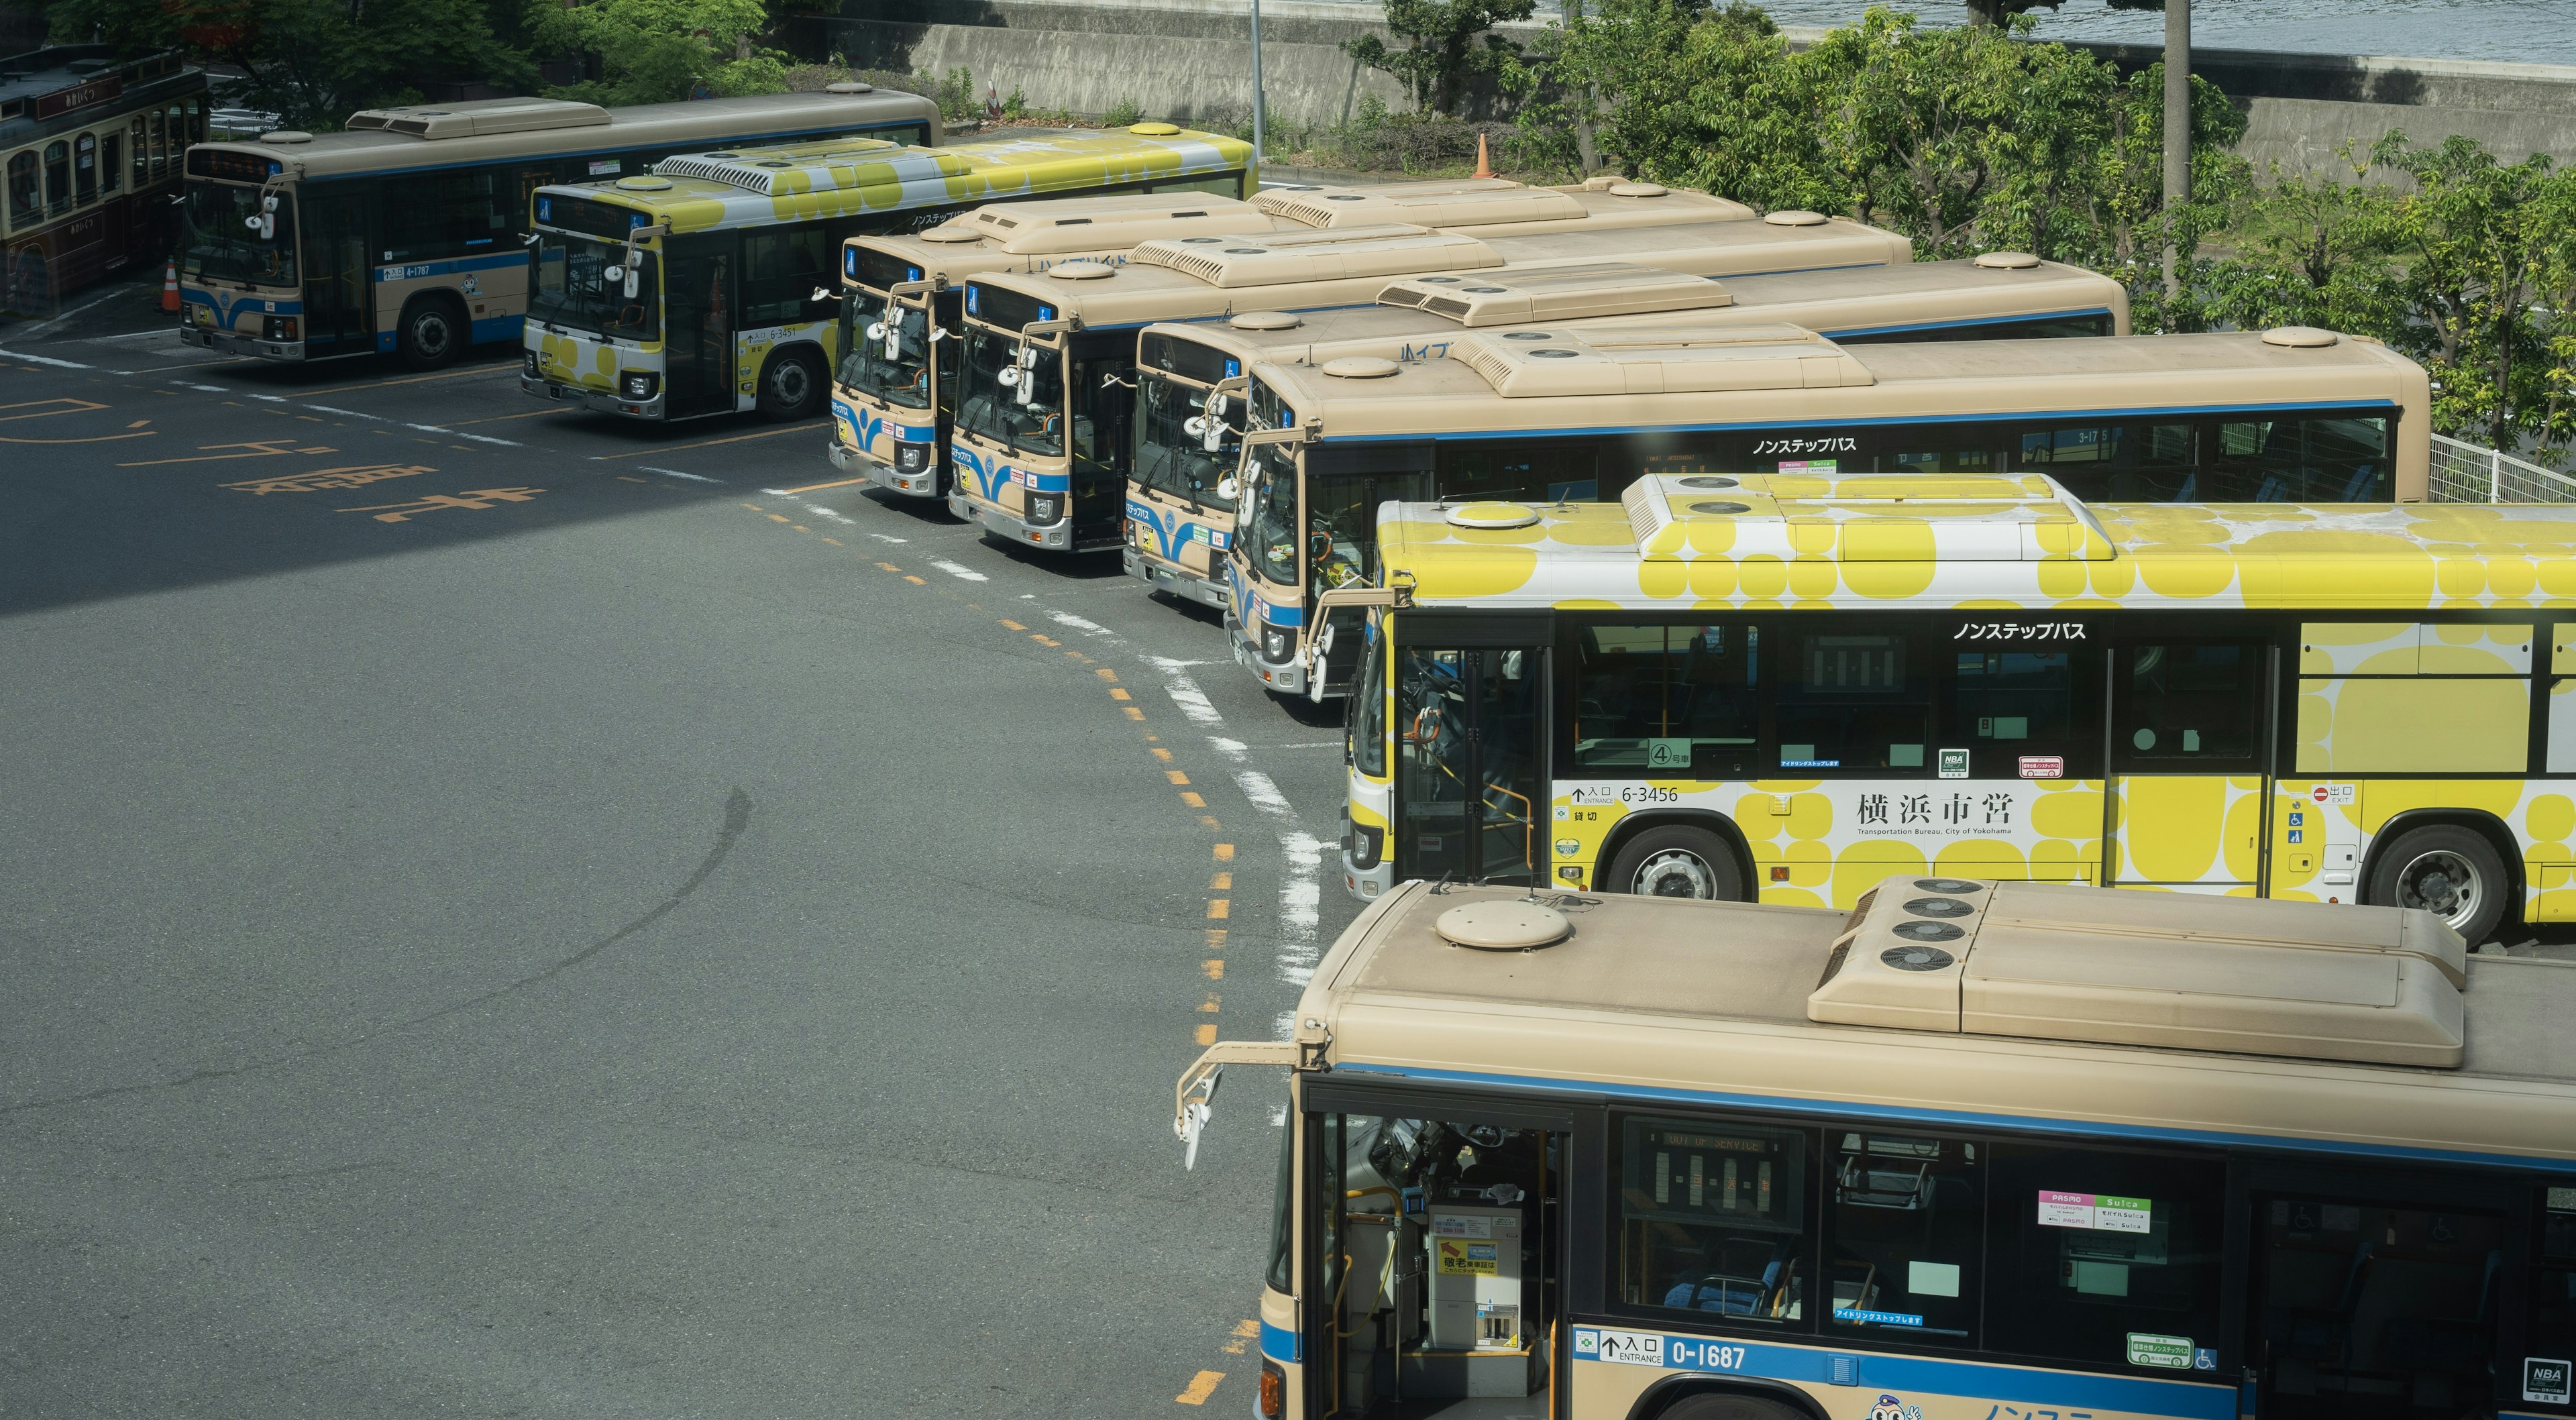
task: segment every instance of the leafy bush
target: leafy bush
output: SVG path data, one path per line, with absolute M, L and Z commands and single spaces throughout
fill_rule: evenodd
M 1141 105 L 1131 98 L 1121 98 L 1099 117 L 1101 126 L 1113 128 L 1123 128 L 1143 121 L 1144 115 Z

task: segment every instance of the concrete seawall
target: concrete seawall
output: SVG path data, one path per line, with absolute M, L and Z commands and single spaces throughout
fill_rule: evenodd
M 864 67 L 943 74 L 961 65 L 1005 95 L 1018 87 L 1032 104 L 1097 115 L 1129 100 L 1154 116 L 1203 125 L 1239 123 L 1251 110 L 1246 4 L 1238 0 L 846 0 L 841 15 L 800 18 L 790 34 L 798 48 L 816 57 L 838 52 Z M 2399 129 L 2420 143 L 2457 133 L 2474 137 L 2509 162 L 2538 151 L 2576 162 L 2576 67 L 2207 49 L 2196 52 L 2195 69 L 2227 91 L 2248 114 L 2249 130 L 2239 150 L 2258 166 L 2335 168 L 2337 145 Z M 1263 5 L 1263 54 L 1270 115 L 1280 125 L 1343 122 L 1368 94 L 1401 111 L 1409 102 L 1400 85 L 1342 54 L 1339 42 L 1366 32 L 1386 33 L 1375 6 L 1272 0 Z M 2083 45 L 2123 68 L 2153 62 L 2160 56 L 2151 46 Z M 1507 26 L 1502 33 L 1526 43 L 1540 26 Z M 1793 43 L 1822 32 L 1791 29 Z

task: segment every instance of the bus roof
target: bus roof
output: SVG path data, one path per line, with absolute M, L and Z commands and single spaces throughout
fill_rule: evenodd
M 308 179 L 404 172 L 513 159 L 748 140 L 839 126 L 855 130 L 918 121 L 935 136 L 940 125 L 935 104 L 912 93 L 873 90 L 853 93 L 815 92 L 746 96 L 610 108 L 572 101 L 536 98 L 499 98 L 359 111 L 344 132 L 309 136 L 283 133 L 262 139 L 197 145 L 285 163 Z
M 1376 306 L 1336 308 L 1299 313 L 1253 312 L 1226 322 L 1163 322 L 1147 327 L 1147 333 L 1215 348 L 1249 366 L 1260 360 L 1307 365 L 1346 355 L 1433 359 L 1458 330 L 1568 321 L 1578 331 L 1671 323 L 1683 311 L 1692 323 L 1715 326 L 1786 324 L 1835 333 L 1857 327 L 1864 333 L 2072 313 L 2110 313 L 2124 330 L 2128 311 L 2125 288 L 2098 273 L 2054 263 L 2004 271 L 1961 260 L 1724 279 L 1698 277 L 1625 262 L 1572 263 L 1400 280 L 1385 287 Z
M 1157 239 L 1398 224 L 1471 230 L 1480 237 L 1567 230 L 1576 221 L 1588 232 L 1753 218 L 1753 209 L 1705 193 L 1657 188 L 1651 199 L 1622 195 L 1614 189 L 1654 185 L 1595 183 L 1566 188 L 1532 186 L 1501 179 L 1450 179 L 1388 184 L 1362 188 L 1318 187 L 1265 190 L 1250 201 L 1194 194 L 1124 194 L 988 204 L 925 232 L 853 237 L 848 244 L 897 258 L 921 274 L 910 279 L 959 283 L 972 276 L 1011 271 L 1042 272 L 1061 254 L 1124 251 Z
M 2146 1139 L 2313 1149 L 2430 1160 L 2576 1165 L 2576 1045 L 2562 1025 L 2576 1005 L 2576 963 L 2466 955 L 2439 923 L 2408 923 L 2398 910 L 1905 877 L 1875 890 L 1878 915 L 1931 892 L 1977 903 L 1990 924 L 1946 943 L 1917 983 L 1961 1004 L 1911 1025 L 1834 1020 L 1829 998 L 1873 940 L 1871 898 L 1850 912 L 1611 895 L 1530 900 L 1525 889 L 1402 885 L 1361 915 L 1319 966 L 1297 1010 L 1302 1039 L 1328 1038 L 1329 1078 L 1395 1077 L 1465 1086 L 1914 1120 L 1927 1125 L 2047 1128 Z M 2229 1021 L 2249 1028 L 2236 1050 L 2106 1039 L 2105 1025 L 2163 1018 L 2194 1027 Z M 1530 950 L 1477 950 L 1498 913 L 1508 929 L 1553 911 L 1570 930 Z M 2387 1037 L 2448 1035 L 2456 1044 L 2416 1065 L 2368 1059 Z
M 1097 328 L 1225 316 L 1244 311 L 1364 304 L 1396 278 L 1525 265 L 1618 260 L 1701 276 L 1837 269 L 1912 261 L 1910 241 L 1901 236 L 1840 218 L 1802 225 L 1725 221 L 1647 229 L 1577 230 L 1491 238 L 1412 225 L 1325 229 L 1228 238 L 1202 237 L 1144 243 L 1105 276 L 1095 267 L 1084 280 L 1068 280 L 1062 273 L 981 275 L 973 281 L 1021 292 Z
M 1455 336 L 1449 359 L 1353 379 L 1276 361 L 1252 371 L 1324 439 L 1402 439 L 1770 425 L 1788 421 L 1887 421 L 2051 411 L 2096 415 L 2214 411 L 2267 405 L 2423 407 L 2429 382 L 2421 366 L 2376 341 L 2318 333 L 2280 338 L 2326 342 L 2281 344 L 2268 332 L 1842 346 L 1791 325 L 1738 326 L 1677 316 L 1660 326 L 1603 331 L 1524 329 L 1506 334 L 1472 331 Z
M 1577 221 L 1589 232 L 1700 221 L 1748 221 L 1760 214 L 1746 205 L 1696 190 L 1666 188 L 1658 184 L 1602 179 L 1567 187 L 1533 186 L 1502 179 L 1472 178 L 1365 186 L 1268 189 L 1256 196 L 1255 204 L 1286 228 L 1333 229 L 1399 224 L 1448 229 L 1474 229 L 1483 236 L 1523 235 L 1563 229 Z M 1812 213 L 1779 213 L 1777 225 L 1814 225 Z
M 1177 129 L 1168 134 L 1113 130 L 1010 137 L 930 149 L 851 141 L 816 142 L 768 149 L 740 147 L 661 159 L 653 177 L 553 186 L 540 190 L 623 206 L 669 223 L 675 233 L 966 202 L 1029 193 L 1241 170 L 1250 162 L 1250 144 L 1219 134 Z
M 2384 504 L 2082 504 L 2044 474 L 1696 474 L 1642 476 L 1614 503 L 1386 503 L 1378 509 L 1377 534 L 1387 581 L 1411 584 L 1414 605 L 1527 610 L 1589 608 L 1681 613 L 1714 608 L 1846 607 L 2084 611 L 2114 606 L 2375 609 L 2576 606 L 2576 507 L 2556 505 Z

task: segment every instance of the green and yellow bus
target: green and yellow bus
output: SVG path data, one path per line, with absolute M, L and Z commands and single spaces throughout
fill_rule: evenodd
M 1366 609 L 1352 721 L 1344 877 L 1363 899 L 1407 878 L 1507 881 L 1605 891 L 1843 908 L 1890 871 L 2430 909 L 2476 944 L 2507 920 L 2576 920 L 2576 512 L 2541 506 L 2084 504 L 2049 478 L 1678 473 L 1640 477 L 1617 503 L 1388 503 L 1376 523 L 1383 576 L 1324 601 Z
M 1147 123 L 1116 131 L 1041 132 L 931 149 L 854 140 L 697 153 L 662 160 L 652 174 L 538 191 L 532 288 L 522 388 L 532 395 L 636 420 L 667 421 L 757 409 L 770 419 L 794 419 L 822 412 L 839 341 L 842 281 L 856 263 L 847 241 L 860 234 L 906 231 L 1000 199 L 1126 187 L 1213 183 L 1236 188 L 1250 181 L 1250 144 L 1224 136 Z
M 1414 277 L 1388 284 L 1376 305 L 1305 313 L 1249 312 L 1225 321 L 1156 323 L 1139 336 L 1131 471 L 1128 485 L 1126 571 L 1156 590 L 1222 610 L 1229 606 L 1225 555 L 1232 538 L 1249 369 L 1264 362 L 1320 368 L 1344 358 L 1415 363 L 1447 357 L 1452 338 L 1464 331 L 1561 326 L 1582 331 L 1653 327 L 1684 320 L 1719 327 L 1786 323 L 1819 332 L 1840 344 L 2082 337 L 2130 334 L 2127 294 L 2117 282 L 2089 270 L 1998 251 L 1972 260 L 1894 264 L 1714 279 L 1609 260 Z
M 2576 1343 L 2575 962 L 2476 954 L 2421 911 L 2184 899 L 1909 871 L 1870 881 L 1850 911 L 1411 883 L 1381 898 L 1344 933 L 1305 986 L 1287 1040 L 1216 1043 L 1181 1077 L 1174 1125 L 1194 1156 L 1231 1145 L 1211 1106 L 1223 1066 L 1285 1065 L 1290 1079 L 1259 1309 L 1257 1390 L 1230 1402 L 1265 1420 L 1383 1420 L 1427 1416 L 1586 1420 L 2564 1420 Z
M 990 208 L 910 235 L 855 239 L 856 257 L 845 264 L 845 327 L 878 330 L 881 344 L 864 346 L 845 333 L 835 384 L 836 439 L 829 452 L 835 465 L 901 497 L 946 498 L 951 491 L 949 434 L 955 411 L 961 295 L 968 278 L 999 273 L 1041 273 L 1066 260 L 1122 264 L 1131 249 L 1147 241 L 1404 224 L 1486 236 L 1609 231 L 1756 218 L 1754 209 L 1708 194 L 1603 178 L 1572 187 L 1535 187 L 1505 180 L 1467 178 L 1351 187 L 1293 187 L 1245 193 L 1202 179 L 1158 179 L 1117 196 L 1055 199 Z

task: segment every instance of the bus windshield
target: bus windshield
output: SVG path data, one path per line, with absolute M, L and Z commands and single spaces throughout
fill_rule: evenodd
M 257 187 L 202 180 L 189 181 L 180 207 L 183 225 L 183 270 L 192 277 L 243 282 L 252 285 L 293 287 L 297 282 L 295 207 L 293 195 L 277 192 L 273 240 L 250 229 L 249 223 L 263 214 L 262 193 Z
M 838 375 L 841 384 L 901 407 L 928 408 L 931 403 L 929 317 L 923 306 L 891 301 L 884 293 L 856 286 L 847 289 L 840 335 L 842 354 Z M 885 334 L 869 335 L 871 327 L 892 326 L 893 352 L 890 356 Z
M 1250 561 L 1264 579 L 1281 586 L 1296 586 L 1298 579 L 1299 516 L 1295 457 L 1288 445 L 1266 444 L 1253 447 L 1250 460 L 1262 476 L 1247 493 L 1241 520 Z
M 1231 511 L 1236 502 L 1219 491 L 1219 486 L 1236 468 L 1243 404 L 1239 394 L 1228 399 L 1223 419 L 1230 432 L 1215 453 L 1208 452 L 1204 434 L 1190 432 L 1191 421 L 1205 417 L 1211 391 L 1160 372 L 1139 367 L 1139 410 L 1136 478 L 1142 485 L 1209 509 Z
M 959 428 L 1023 453 L 1060 456 L 1064 448 L 1062 352 L 1023 341 L 1017 334 L 971 325 L 966 336 L 964 383 L 957 418 Z M 1034 356 L 1034 369 L 1023 365 L 1023 349 Z
M 624 244 L 541 230 L 528 315 L 535 320 L 628 339 L 649 340 L 659 336 L 659 296 L 652 254 L 639 251 L 632 256 L 640 270 L 633 297 L 625 296 L 626 281 L 606 274 L 629 258 Z

